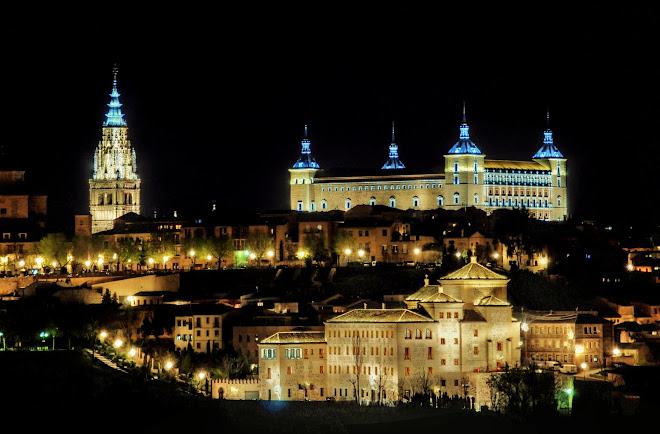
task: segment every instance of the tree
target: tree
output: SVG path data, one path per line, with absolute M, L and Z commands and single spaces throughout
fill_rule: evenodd
M 342 254 L 346 254 L 346 251 L 349 250 L 354 253 L 355 249 L 355 241 L 353 237 L 347 230 L 343 229 L 339 229 L 335 234 L 332 241 L 332 252 L 336 255 L 337 259 L 337 265 L 339 265 L 339 261 Z
M 272 237 L 268 234 L 266 230 L 257 228 L 250 229 L 246 237 L 246 247 L 249 251 L 251 255 L 254 254 L 255 258 L 260 265 L 261 260 L 268 251 L 272 251 L 274 248 L 274 242 Z
M 223 259 L 232 255 L 235 249 L 234 243 L 232 238 L 227 234 L 221 234 L 218 236 L 214 236 L 206 239 L 205 246 L 205 250 L 213 257 L 218 260 L 218 267 L 221 268 L 221 264 Z
M 366 348 L 363 349 L 360 347 L 361 343 L 361 339 L 358 331 L 353 331 L 352 341 L 353 361 L 353 367 L 355 374 L 355 378 L 352 378 L 350 381 L 353 386 L 354 394 L 356 400 L 356 404 L 360 406 L 360 394 L 361 390 L 360 385 L 360 380 L 362 369 Z
M 123 264 L 130 262 L 138 263 L 140 259 L 140 248 L 132 238 L 126 237 L 127 238 L 122 238 L 117 241 L 114 248 L 114 251 L 117 255 L 117 264 L 118 268 Z
M 491 395 L 492 409 L 511 416 L 526 418 L 550 415 L 555 414 L 557 410 L 557 394 L 559 389 L 552 372 L 537 372 L 536 370 L 516 368 L 512 369 L 506 368 L 503 373 L 493 374 L 487 381 Z
M 103 254 L 104 246 L 104 240 L 98 236 L 86 236 L 78 235 L 73 238 L 72 245 L 72 250 L 75 261 L 79 263 L 86 261 L 95 261 L 99 256 Z
M 308 254 L 314 261 L 320 262 L 326 260 L 328 256 L 328 249 L 327 249 L 325 236 L 322 231 L 315 231 L 311 232 L 308 232 L 303 235 L 302 250 Z
M 68 240 L 63 233 L 51 233 L 42 238 L 37 244 L 36 251 L 45 259 L 46 263 L 55 262 L 60 269 L 66 267 L 72 259 L 72 255 L 71 254 L 73 246 L 72 242 Z

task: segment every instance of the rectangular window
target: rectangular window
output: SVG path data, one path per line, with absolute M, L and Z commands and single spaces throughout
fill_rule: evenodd
M 267 379 L 271 379 L 271 368 L 267 368 Z
M 441 338 L 440 341 L 442 342 L 440 342 L 443 346 L 446 342 L 445 338 Z
M 433 376 L 433 367 L 428 367 L 428 376 Z
M 476 346 L 474 348 L 474 355 L 478 355 L 479 353 L 479 348 L 480 347 Z
M 431 360 L 433 359 L 433 347 L 428 347 L 427 356 L 428 359 Z
M 474 337 L 478 337 L 478 329 L 474 329 Z
M 405 360 L 409 360 L 410 358 L 410 349 L 409 347 L 405 347 L 404 352 L 404 358 Z
M 404 371 L 406 376 L 409 376 L 410 374 L 410 367 L 405 367 L 405 370 Z
M 439 312 L 438 317 L 439 319 L 443 319 L 444 317 L 444 312 Z
M 498 351 L 502 351 L 503 349 L 503 343 L 501 342 L 497 342 L 497 349 Z
M 291 366 L 287 366 L 287 375 L 291 375 L 292 374 L 292 370 Z
M 441 365 L 446 365 L 446 359 L 441 359 Z

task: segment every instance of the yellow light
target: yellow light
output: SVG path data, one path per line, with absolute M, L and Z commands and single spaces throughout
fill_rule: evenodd
M 414 250 L 414 254 L 418 255 L 420 253 L 420 249 L 419 248 L 415 248 Z
M 113 255 L 113 259 L 116 260 L 117 258 L 117 253 L 114 253 Z
M 584 347 L 581 345 L 576 345 L 575 347 L 575 351 L 577 354 L 581 354 L 584 353 Z
M 212 256 L 211 255 L 207 255 L 207 261 L 211 261 L 212 260 Z
M 103 330 L 100 334 L 101 338 L 103 338 L 103 339 L 107 337 L 107 333 L 104 331 Z
M 172 368 L 173 367 L 173 363 L 171 361 L 167 361 L 165 364 L 165 369 L 168 370 Z
M 364 250 L 360 250 L 359 249 L 358 254 L 360 257 L 364 256 L 365 252 Z
M 619 356 L 620 354 L 620 350 L 618 348 L 614 348 L 613 351 L 613 355 L 615 356 Z
M 494 253 L 493 256 L 496 260 L 499 256 L 499 254 L 498 253 Z
M 348 255 L 349 255 L 353 252 L 350 251 L 352 250 L 348 248 L 345 250 L 345 254 Z
M 91 263 L 89 260 L 87 261 L 85 261 L 85 265 L 86 267 L 90 267 Z
M 57 265 L 57 264 L 54 260 L 51 265 L 54 267 L 58 266 Z
M 190 250 L 189 255 L 189 256 L 194 257 L 196 252 L 194 250 Z
M 135 348 L 131 348 L 129 352 L 129 354 L 132 358 L 133 357 L 137 354 L 137 352 Z
M 113 344 L 115 348 L 118 348 L 122 346 L 123 345 L 123 341 L 120 339 L 116 339 Z
M 101 265 L 105 262 L 104 261 L 103 258 L 99 258 L 98 260 L 98 264 Z
M 20 260 L 19 263 L 20 267 L 23 267 L 25 265 L 25 261 L 24 260 Z
M 458 259 L 459 258 L 461 257 L 461 253 L 460 252 L 456 252 L 455 255 Z
M 272 258 L 274 256 L 274 252 L 272 251 L 268 251 L 267 254 L 268 257 Z
M 627 270 L 629 271 L 633 271 L 634 267 L 633 264 L 629 263 L 627 266 Z
M 154 263 L 154 259 L 153 258 L 149 258 L 148 260 L 149 264 L 153 264 Z
M 42 264 L 44 260 L 42 257 L 37 257 L 35 260 L 38 266 L 41 267 Z
M 169 256 L 164 256 L 163 259 L 164 262 L 167 262 L 169 260 Z
M 584 370 L 586 370 L 588 367 L 587 363 L 584 362 L 581 364 L 581 368 Z
M 250 259 L 254 259 L 252 260 L 256 259 L 256 254 L 254 253 L 252 253 L 249 255 Z
M 204 372 L 200 372 L 199 371 L 198 376 L 200 380 L 205 378 L 205 374 Z
M 547 264 L 547 258 L 543 257 L 541 258 L 540 259 L 540 263 L 543 265 Z
M 303 251 L 299 251 L 298 250 L 297 255 L 299 259 L 303 259 L 305 256 L 305 252 Z

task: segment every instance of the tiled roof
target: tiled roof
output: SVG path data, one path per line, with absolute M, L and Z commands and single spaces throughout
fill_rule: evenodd
M 417 291 L 405 299 L 411 301 L 428 302 L 462 302 L 462 300 L 455 299 L 442 291 L 442 286 L 438 285 L 429 285 L 421 288 Z
M 289 331 L 287 332 L 278 332 L 262 340 L 260 344 L 280 344 L 303 343 L 325 343 L 325 332 L 297 331 Z
M 466 309 L 463 313 L 463 321 L 470 321 L 475 322 L 477 321 L 482 322 L 486 322 L 486 319 L 478 312 L 470 309 Z
M 407 309 L 354 309 L 331 319 L 326 322 L 331 323 L 356 322 L 375 322 L 379 323 L 408 322 L 433 322 L 432 319 Z
M 540 171 L 547 171 L 548 169 L 539 163 L 534 161 L 525 161 L 503 160 L 490 160 L 486 159 L 484 162 L 484 169 L 500 169 L 517 170 Z
M 478 263 L 473 258 L 472 262 L 457 270 L 441 278 L 440 280 L 462 280 L 473 279 L 496 280 L 507 280 L 506 276 L 496 273 L 484 266 Z
M 477 305 L 482 306 L 510 306 L 510 303 L 509 303 L 498 298 L 494 296 L 490 295 L 483 298 L 479 301 Z

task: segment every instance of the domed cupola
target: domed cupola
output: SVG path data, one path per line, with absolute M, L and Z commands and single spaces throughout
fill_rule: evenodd
M 392 121 L 392 136 L 391 143 L 389 147 L 389 157 L 386 163 L 382 167 L 382 169 L 403 169 L 405 168 L 404 164 L 400 161 L 398 153 L 398 147 L 395 142 L 394 123 Z
M 310 142 L 307 136 L 307 125 L 305 125 L 304 133 L 304 137 L 301 143 L 302 148 L 301 151 L 301 155 L 293 166 L 294 169 L 319 169 L 320 167 L 314 158 L 311 154 L 310 146 Z
M 470 140 L 469 131 L 469 127 L 466 122 L 465 107 L 465 102 L 463 105 L 463 122 L 460 127 L 459 141 L 449 150 L 448 154 L 482 154 L 481 150 L 477 147 L 475 143 Z

